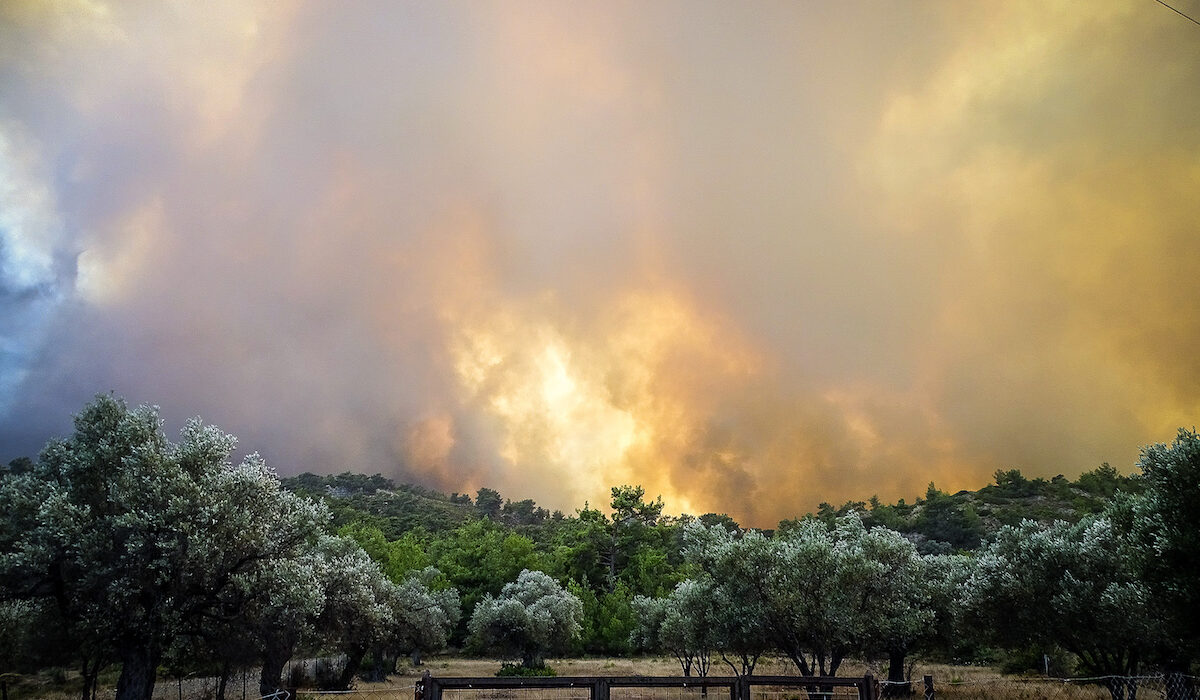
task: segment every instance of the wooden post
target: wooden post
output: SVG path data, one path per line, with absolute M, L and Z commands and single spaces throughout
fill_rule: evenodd
M 604 678 L 596 678 L 591 686 L 591 692 L 590 694 L 591 700 L 609 700 L 610 695 L 608 681 Z
M 751 700 L 751 685 L 749 677 L 746 674 L 738 678 L 731 690 L 731 694 L 735 700 Z
M 935 696 L 934 681 L 932 675 L 924 675 L 923 679 L 924 681 L 924 694 L 925 700 L 934 700 Z
M 878 700 L 880 696 L 879 691 L 879 686 L 872 674 L 868 672 L 864 675 L 860 693 L 861 700 Z

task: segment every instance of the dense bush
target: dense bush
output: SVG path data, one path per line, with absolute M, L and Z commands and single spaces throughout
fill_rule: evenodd
M 495 675 L 498 677 L 554 677 L 558 675 L 552 667 L 543 664 L 541 667 L 532 668 L 528 667 L 523 664 L 519 664 L 504 662 Z

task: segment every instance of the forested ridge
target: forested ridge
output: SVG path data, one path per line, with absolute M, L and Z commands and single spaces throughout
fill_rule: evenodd
M 160 673 L 228 676 L 232 669 L 256 667 L 264 695 L 283 685 L 282 669 L 289 658 L 337 654 L 341 664 L 316 681 L 325 688 L 348 688 L 362 678 L 383 678 L 407 655 L 446 650 L 512 661 L 505 672 L 544 673 L 549 654 L 666 654 L 678 660 L 680 673 L 705 675 L 717 666 L 736 674 L 750 674 L 764 655 L 787 659 L 801 675 L 834 675 L 848 657 L 885 663 L 890 681 L 903 682 L 912 657 L 997 665 L 1014 672 L 1043 667 L 1052 658 L 1058 672 L 1121 677 L 1149 671 L 1188 673 L 1200 653 L 1195 523 L 1200 495 L 1200 434 L 1181 429 L 1173 443 L 1147 446 L 1132 476 L 1104 463 L 1074 480 L 1027 478 L 1015 469 L 997 471 L 994 482 L 974 492 L 943 493 L 932 482 L 921 498 L 885 504 L 875 497 L 783 520 L 769 530 L 746 528 L 724 513 L 668 516 L 664 502 L 635 485 L 613 485 L 609 502 L 563 514 L 489 489 L 449 494 L 363 474 L 303 475 L 281 479 L 256 453 L 233 463 L 234 438 L 195 419 L 171 442 L 156 410 L 101 395 L 76 415 L 74 435 L 49 442 L 37 460 L 15 460 L 0 479 L 0 674 L 58 666 L 82 670 L 82 698 L 95 697 L 103 669 L 118 668 L 117 698 L 148 698 Z M 1114 699 L 1127 698 L 1125 685 L 1109 685 Z
M 869 527 L 882 526 L 903 533 L 925 553 L 947 553 L 958 550 L 972 550 L 1005 525 L 1015 525 L 1026 519 L 1046 523 L 1058 520 L 1073 522 L 1103 511 L 1117 493 L 1136 494 L 1144 488 L 1139 473 L 1125 474 L 1106 462 L 1072 480 L 1061 476 L 1026 478 L 1019 469 L 997 470 L 993 482 L 975 491 L 944 492 L 931 482 L 924 495 L 909 503 L 903 498 L 894 503 L 883 503 L 876 496 L 835 506 L 823 502 L 818 509 L 778 523 L 784 528 L 807 517 L 829 522 L 853 512 Z M 569 515 L 540 507 L 531 499 L 512 500 L 489 488 L 481 488 L 474 495 L 456 492 L 448 494 L 414 484 L 396 483 L 378 473 L 371 476 L 348 472 L 330 475 L 304 474 L 280 479 L 283 487 L 300 495 L 324 500 L 333 512 L 335 523 L 367 525 L 378 528 L 387 539 L 396 539 L 413 530 L 436 535 L 459 527 L 472 520 L 485 519 L 539 542 L 570 518 L 578 518 L 588 505 Z M 740 530 L 743 526 L 726 514 L 706 513 L 697 518 L 708 524 L 720 522 Z M 665 522 L 686 523 L 696 516 L 684 515 Z

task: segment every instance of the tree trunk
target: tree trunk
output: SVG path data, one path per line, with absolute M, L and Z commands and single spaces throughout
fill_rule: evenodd
M 843 660 L 843 654 L 840 652 L 834 652 L 830 654 L 830 663 L 827 675 L 823 668 L 821 675 L 836 676 L 841 664 Z M 834 690 L 833 686 L 824 685 L 821 689 L 824 694 L 824 697 L 828 698 L 832 697 Z M 821 665 L 824 666 L 824 661 Z
M 886 698 L 913 695 L 912 684 L 906 679 L 904 665 L 906 654 L 904 649 L 889 649 L 889 662 L 887 682 L 883 694 Z
M 98 657 L 93 665 L 89 665 L 88 657 L 84 656 L 81 669 L 82 691 L 81 696 L 83 700 L 95 700 L 99 672 L 101 663 Z M 6 696 L 4 700 L 8 700 Z
M 217 700 L 226 700 L 226 687 L 229 683 L 229 676 L 233 671 L 233 663 L 227 658 L 221 665 L 221 678 L 217 682 Z
M 802 651 L 796 653 L 788 652 L 788 657 L 796 666 L 802 676 L 809 676 L 813 675 L 812 668 L 807 662 Z
M 748 676 L 752 676 L 756 667 L 758 661 L 761 655 L 759 654 L 754 654 L 750 655 L 743 655 L 742 659 L 743 675 Z
M 841 654 L 832 654 L 831 656 L 828 674 L 830 676 L 836 676 L 843 658 Z
M 684 677 L 691 677 L 691 657 L 678 654 L 674 656 L 680 664 Z
M 346 649 L 346 664 L 338 680 L 338 688 L 335 690 L 349 690 L 352 682 L 361 665 L 362 661 L 366 654 L 366 646 L 355 646 Z
M 262 667 L 260 675 L 260 696 L 269 695 L 282 688 L 281 679 L 283 668 L 292 654 L 280 648 L 269 648 L 262 653 Z
M 540 669 L 545 667 L 544 659 L 539 651 L 533 650 L 531 651 L 527 651 L 523 654 L 522 663 L 525 668 L 530 669 Z
M 739 654 L 737 659 L 739 663 L 735 664 L 734 660 L 730 658 L 722 651 L 719 656 L 731 669 L 735 677 L 740 677 L 752 675 L 758 659 L 758 655 Z
M 116 690 L 116 700 L 151 700 L 155 683 L 158 663 L 160 654 L 151 648 L 125 649 L 120 656 L 122 667 Z
M 377 647 L 371 651 L 369 658 L 369 668 L 365 675 L 368 682 L 378 682 L 386 679 L 386 667 L 387 661 L 386 654 L 381 648 Z

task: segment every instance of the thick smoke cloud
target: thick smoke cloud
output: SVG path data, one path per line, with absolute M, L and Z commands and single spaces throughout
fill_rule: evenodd
M 999 467 L 1070 476 L 1106 460 L 1128 469 L 1139 447 L 1194 423 L 1200 403 L 1200 256 L 1193 254 L 1200 215 L 1200 35 L 1197 28 L 1153 2 L 732 6 L 725 3 L 531 4 L 112 3 L 5 3 L 0 24 L 0 460 L 35 452 L 97 391 L 162 405 L 170 426 L 198 413 L 264 454 L 282 471 L 375 471 L 459 492 L 486 486 L 562 509 L 603 501 L 607 485 L 640 482 L 676 511 L 722 510 L 762 526 L 830 501 L 919 495 L 931 479 L 944 489 L 977 488 Z

